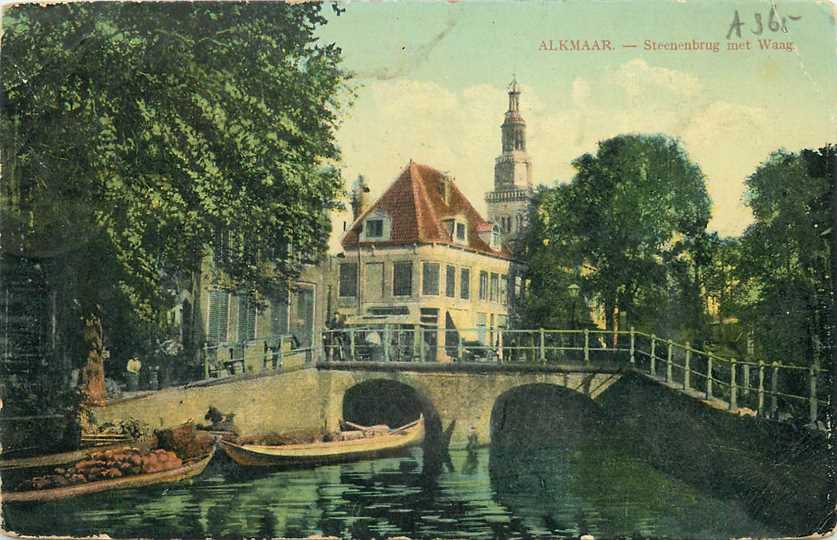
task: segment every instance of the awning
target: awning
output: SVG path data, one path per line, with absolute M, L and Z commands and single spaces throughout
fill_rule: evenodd
M 447 313 L 451 318 L 456 328 L 461 330 L 464 329 L 473 329 L 475 326 L 471 317 L 472 313 L 471 311 L 459 309 L 449 309 Z

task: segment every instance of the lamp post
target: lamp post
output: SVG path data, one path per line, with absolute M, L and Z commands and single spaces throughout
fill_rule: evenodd
M 576 302 L 580 290 L 580 286 L 573 282 L 568 287 L 568 292 L 569 296 L 572 300 L 571 315 L 571 330 L 573 331 L 572 336 L 571 345 L 574 349 L 576 339 L 575 341 L 576 320 L 575 316 L 576 306 Z

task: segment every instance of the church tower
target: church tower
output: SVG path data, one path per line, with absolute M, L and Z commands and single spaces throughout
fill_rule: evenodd
M 526 123 L 520 113 L 520 87 L 514 78 L 508 88 L 509 101 L 503 124 L 501 126 L 501 153 L 495 161 L 494 190 L 486 194 L 488 220 L 498 225 L 501 229 L 505 238 L 512 243 L 519 238 L 525 229 L 528 219 L 528 211 L 533 193 L 532 182 L 532 164 L 526 149 Z

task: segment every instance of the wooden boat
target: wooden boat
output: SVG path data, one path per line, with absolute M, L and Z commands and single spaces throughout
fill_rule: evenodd
M 0 471 L 45 467 L 51 467 L 89 459 L 91 454 L 108 450 L 119 450 L 130 447 L 138 447 L 144 449 L 153 448 L 157 443 L 156 438 L 152 435 L 138 440 L 131 440 L 112 444 L 105 446 L 94 446 L 71 451 L 26 457 L 4 459 L 0 459 Z
M 257 467 L 315 465 L 356 460 L 384 455 L 399 450 L 418 445 L 424 440 L 425 430 L 424 419 L 421 415 L 418 420 L 401 427 L 379 435 L 351 440 L 297 444 L 290 444 L 275 446 L 251 444 L 242 445 L 222 440 L 218 442 L 230 458 L 240 465 Z
M 72 497 L 108 491 L 140 487 L 166 483 L 172 483 L 197 476 L 202 473 L 214 455 L 215 448 L 214 445 L 208 455 L 195 461 L 184 464 L 180 467 L 166 471 L 128 476 L 112 479 L 95 481 L 57 488 L 16 492 L 0 492 L 0 502 L 5 503 L 44 502 L 60 500 Z

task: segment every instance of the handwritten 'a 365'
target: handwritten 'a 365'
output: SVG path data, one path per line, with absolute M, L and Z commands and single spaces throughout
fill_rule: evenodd
M 781 31 L 787 33 L 788 31 L 787 24 L 787 20 L 797 21 L 801 19 L 801 16 L 790 16 L 778 18 L 775 7 L 771 7 L 768 20 L 767 27 L 770 31 L 775 32 Z M 730 39 L 734 31 L 738 38 L 741 38 L 741 30 L 745 25 L 740 18 L 738 10 L 735 10 L 734 16 L 727 34 L 726 39 Z M 761 35 L 764 31 L 764 26 L 762 14 L 757 11 L 754 15 L 756 29 L 751 30 L 752 34 Z

